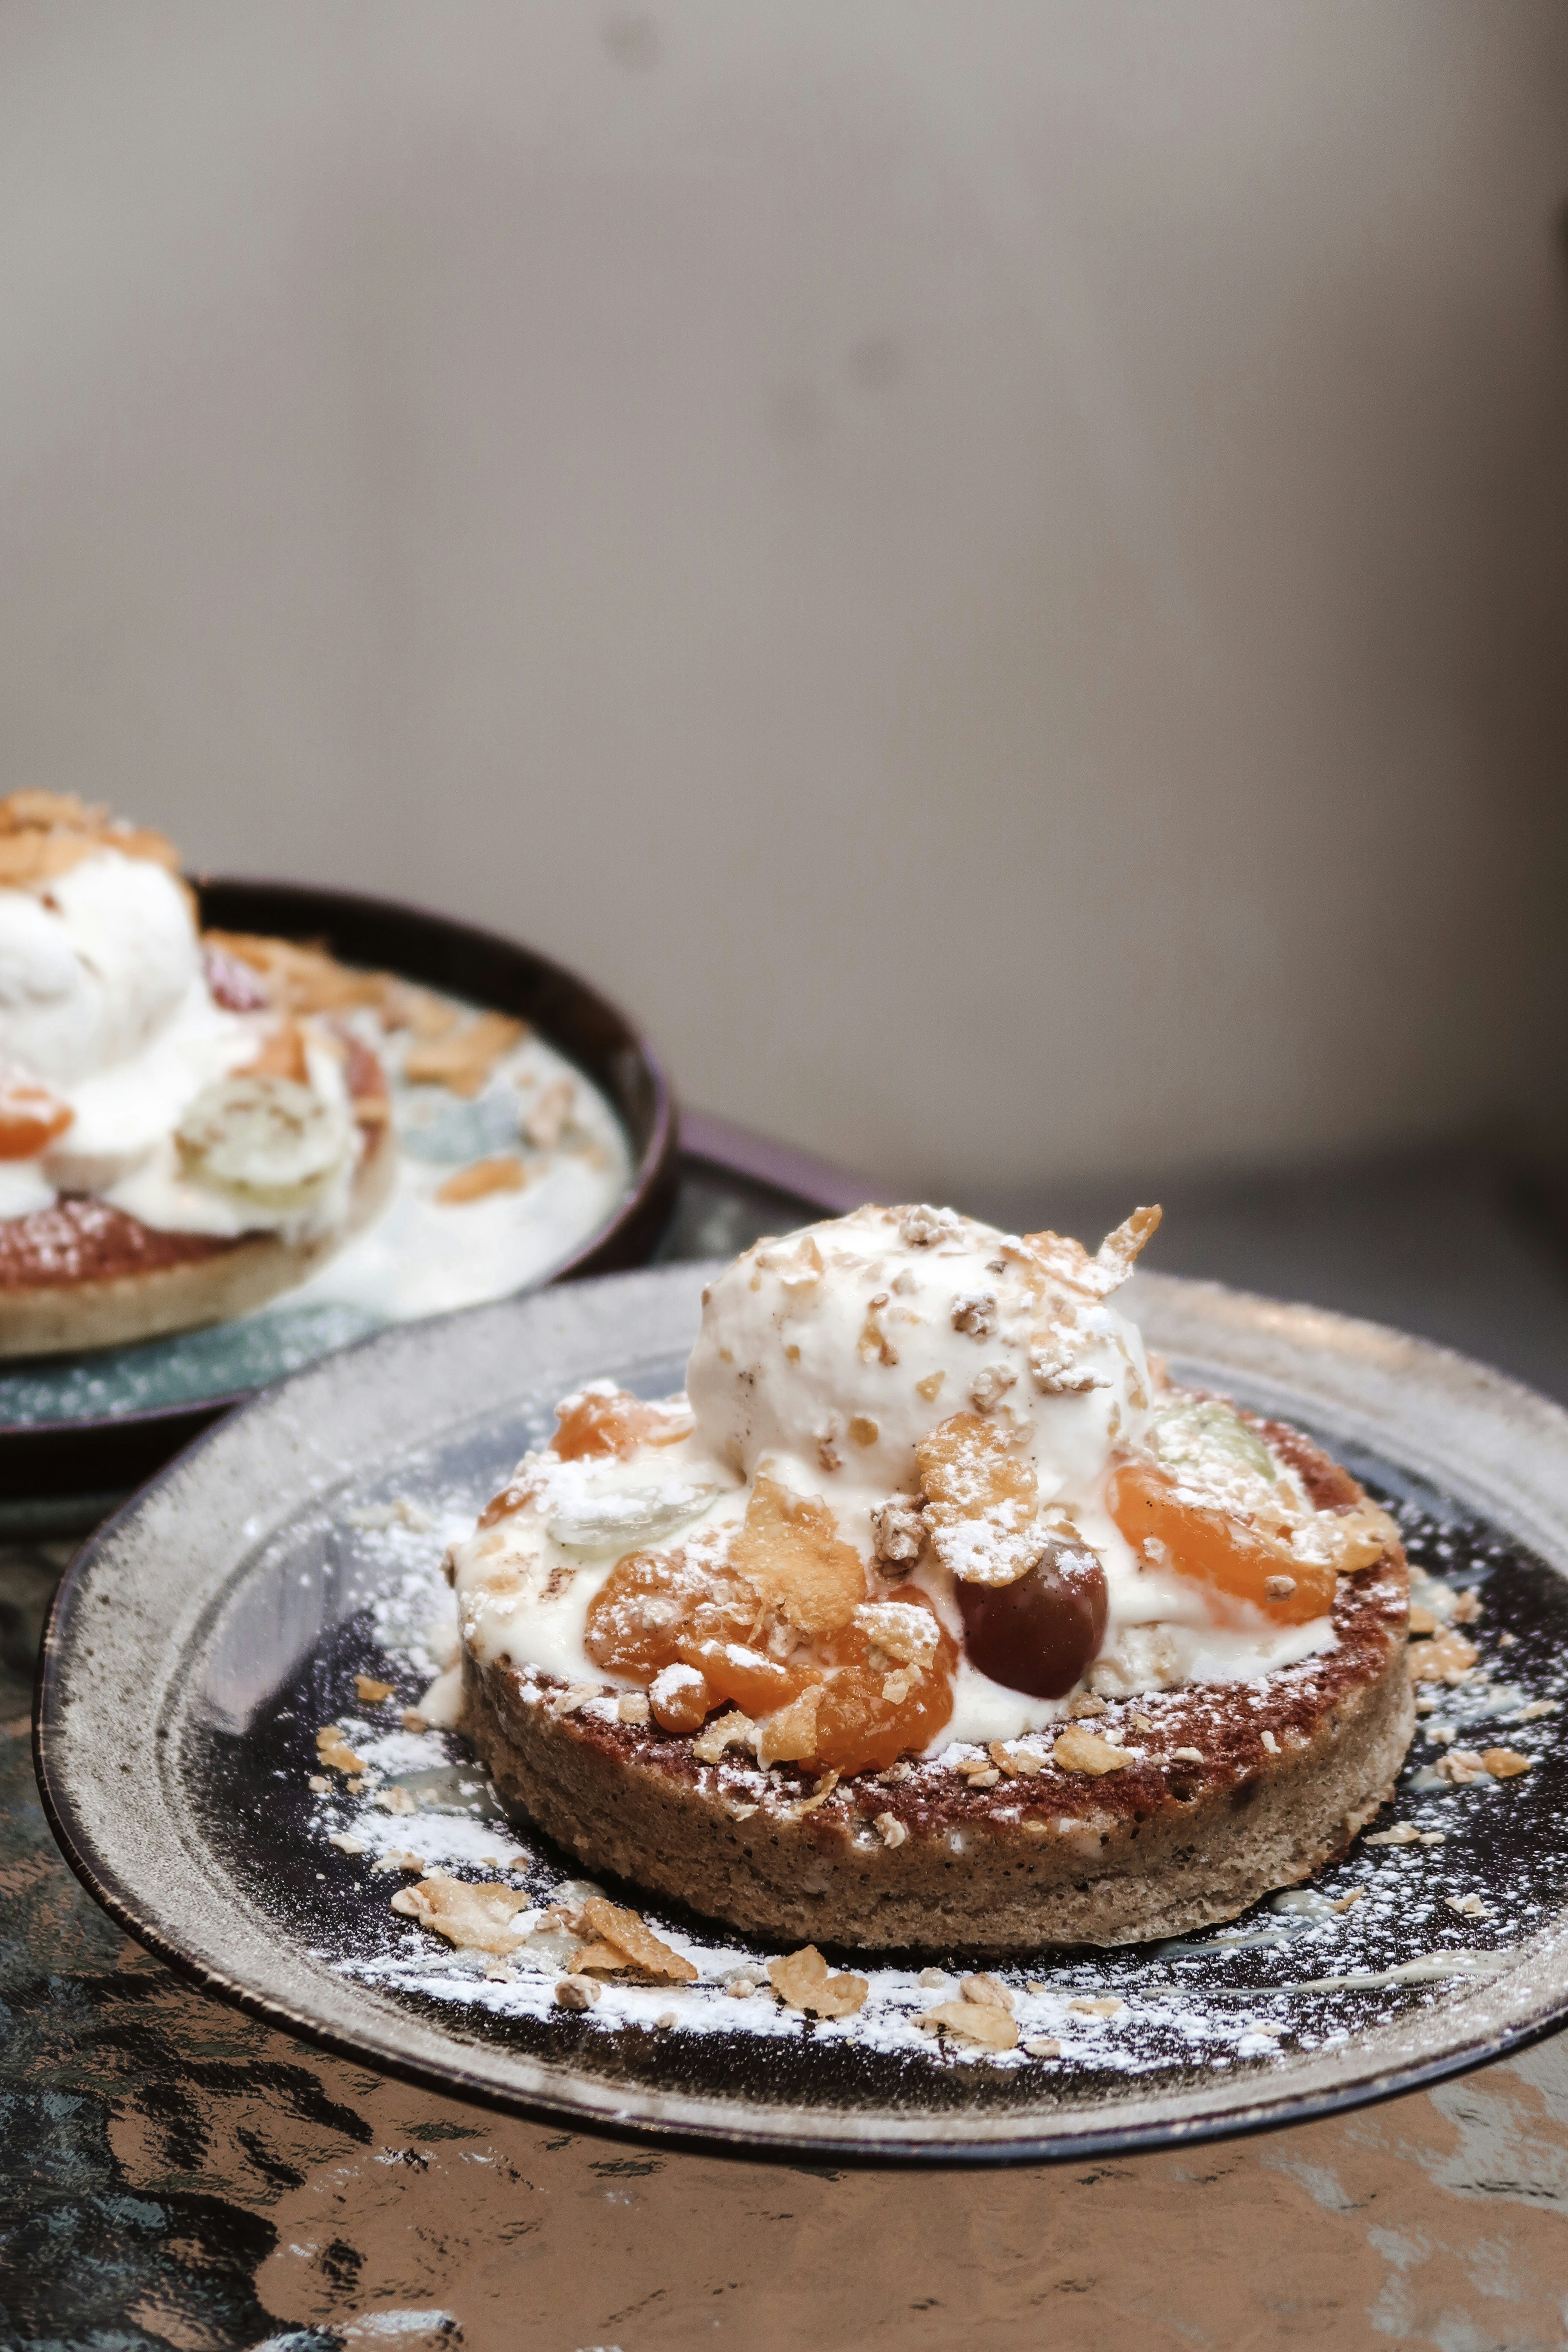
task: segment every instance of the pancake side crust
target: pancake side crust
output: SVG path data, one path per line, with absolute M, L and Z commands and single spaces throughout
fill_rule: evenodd
M 134 1234 L 118 1237 L 125 1270 L 71 1278 L 0 1283 L 0 1360 L 120 1345 L 231 1319 L 296 1286 L 379 1212 L 391 1192 L 397 1159 L 387 1125 L 365 1127 L 366 1150 L 355 1173 L 350 1214 L 344 1222 L 307 1239 L 290 1241 L 270 1233 L 253 1233 L 230 1239 L 156 1232 L 122 1218 Z M 149 1236 L 145 1253 L 135 1251 L 135 1234 Z

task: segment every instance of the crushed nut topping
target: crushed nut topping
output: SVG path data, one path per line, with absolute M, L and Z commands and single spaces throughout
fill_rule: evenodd
M 553 1999 L 558 2005 L 569 2011 L 584 2011 L 597 2003 L 601 1997 L 601 1986 L 591 1977 L 574 1974 L 563 1977 L 555 1985 Z
M 876 1647 L 899 1665 L 913 1669 L 917 1679 L 932 1665 L 941 1642 L 941 1625 L 930 1610 L 910 1602 L 891 1600 L 860 1604 L 854 1612 L 854 1623 Z
M 990 1973 L 976 1973 L 961 1979 L 960 1992 L 963 1999 L 979 2006 L 995 2008 L 1011 2014 L 1016 2007 L 1016 1998 L 1010 1990 Z
M 984 1414 L 994 1411 L 1005 1394 L 1016 1384 L 1016 1374 L 1004 1364 L 993 1364 L 984 1368 L 971 1385 L 970 1399 L 976 1412 Z
M 923 1517 L 919 1506 L 894 1499 L 874 1508 L 871 1514 L 874 1552 L 878 1562 L 887 1568 L 901 1570 L 916 1561 L 924 1549 L 926 1531 Z
M 556 1720 L 562 1719 L 578 1711 L 590 1700 L 602 1696 L 602 1685 L 595 1683 L 581 1683 L 554 1693 L 546 1702 L 547 1711 Z
M 898 1221 L 899 1238 L 906 1247 L 920 1249 L 932 1248 L 942 1243 L 960 1239 L 963 1231 L 961 1222 L 953 1213 L 922 1204 L 906 1207 L 890 1213 Z
M 885 1811 L 874 1817 L 874 1825 L 880 1836 L 883 1845 L 889 1849 L 896 1849 L 905 1842 L 908 1834 L 905 1825 L 889 1811 Z
M 989 1292 L 958 1294 L 954 1298 L 952 1318 L 953 1329 L 979 1340 L 994 1337 L 998 1318 L 996 1296 Z
M 820 1684 L 808 1685 L 794 1702 L 767 1717 L 760 1727 L 757 1749 L 758 1761 L 764 1769 L 778 1761 L 805 1760 L 815 1755 L 816 1741 L 816 1718 L 823 1694 Z

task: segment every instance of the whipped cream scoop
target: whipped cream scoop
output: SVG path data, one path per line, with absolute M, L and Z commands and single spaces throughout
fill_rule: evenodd
M 574 1682 L 603 1680 L 585 1645 L 589 1612 L 618 1554 L 631 1545 L 697 1544 L 721 1559 L 760 1489 L 826 1518 L 865 1565 L 868 1604 L 892 1582 L 917 1584 L 961 1648 L 943 1741 L 1008 1739 L 1060 1717 L 1066 1703 L 993 1681 L 961 1646 L 976 1591 L 1012 1585 L 1055 1549 L 1068 1565 L 1091 1552 L 1104 1578 L 1102 1627 L 1086 1679 L 1108 1697 L 1192 1681 L 1253 1679 L 1331 1644 L 1328 1613 L 1287 1624 L 1247 1606 L 1216 1607 L 1213 1592 L 1144 1546 L 1137 1553 L 1110 1510 L 1114 1463 L 1146 1453 L 1169 1392 L 1151 1368 L 1138 1327 L 1110 1302 L 1159 1216 L 1141 1211 L 1092 1256 L 1053 1234 L 1017 1237 L 946 1210 L 868 1207 L 749 1249 L 709 1284 L 686 1380 L 689 1414 L 613 1458 L 562 1460 L 549 1450 L 524 1457 L 512 1501 L 453 1556 L 467 1640 L 483 1656 L 504 1650 Z M 597 1546 L 582 1541 L 587 1526 L 603 1525 Z

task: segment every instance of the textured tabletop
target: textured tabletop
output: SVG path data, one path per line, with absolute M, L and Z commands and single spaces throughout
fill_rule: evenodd
M 1568 2042 L 1562 2039 L 1425 2095 L 1250 2140 L 1054 2170 L 894 2175 L 757 2165 L 653 2152 L 499 2117 L 319 2053 L 194 1990 L 119 1933 L 76 1884 L 50 1841 L 30 1771 L 28 1688 L 41 1617 L 67 1550 L 36 1546 L 0 1554 L 0 1999 L 5 2004 L 0 2344 L 21 2352 L 287 2347 L 466 2345 L 473 2352 L 676 2352 L 709 2342 L 765 2352 L 925 2345 L 997 2352 L 1057 2344 L 1131 2352 L 1301 2344 L 1434 2347 L 1434 2352 L 1529 2352 L 1568 2343 Z M 1568 1300 L 1556 1262 L 1512 1232 L 1496 1236 L 1495 1310 L 1515 1320 L 1542 1384 L 1568 1361 Z M 742 1211 L 690 1187 L 682 1211 L 684 1246 L 728 1249 L 745 1238 Z M 1446 1310 L 1436 1257 L 1403 1320 L 1437 1328 Z

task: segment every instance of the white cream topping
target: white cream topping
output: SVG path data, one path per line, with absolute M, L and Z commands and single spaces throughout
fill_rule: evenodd
M 60 1192 L 94 1193 L 152 1227 L 233 1238 L 247 1231 L 273 1230 L 291 1238 L 329 1229 L 347 1219 L 361 1141 L 345 1122 L 342 1164 L 306 1208 L 268 1207 L 195 1179 L 184 1160 L 174 1133 L 183 1116 L 205 1089 L 252 1061 L 273 1017 L 235 1013 L 216 1003 L 207 985 L 191 904 L 173 875 L 155 863 L 106 847 L 53 878 L 45 891 L 0 889 L 0 1068 L 46 1086 L 71 1112 L 70 1123 L 47 1151 L 33 1160 L 0 1163 L 0 1215 L 15 1216 L 49 1206 Z M 310 1087 L 330 1105 L 346 1101 L 340 1060 L 306 1024 Z
M 1106 1483 L 1114 1452 L 1146 1437 L 1154 1390 L 1138 1328 L 1106 1302 L 1043 1280 L 1032 1255 L 995 1229 L 947 1213 L 866 1210 L 750 1249 L 710 1286 L 687 1379 L 695 1432 L 679 1444 L 642 1447 L 627 1461 L 594 1458 L 563 1465 L 548 1453 L 527 1456 L 518 1474 L 537 1490 L 521 1507 L 454 1552 L 464 1637 L 481 1658 L 505 1654 L 574 1682 L 606 1680 L 583 1647 L 587 1610 L 620 1553 L 741 1518 L 758 1473 L 831 1506 L 839 1535 L 872 1560 L 872 1510 L 894 1498 L 920 1496 L 915 1446 L 953 1413 L 977 1413 L 1007 1429 L 1036 1479 L 1041 1506 L 1067 1511 L 1104 1567 L 1110 1599 L 1105 1639 L 1088 1679 L 1108 1697 L 1192 1681 L 1249 1681 L 1332 1644 L 1329 1617 L 1287 1627 L 1233 1603 L 1222 1626 L 1201 1583 L 1137 1559 L 1106 1507 Z M 952 1717 L 938 1743 L 1008 1738 L 1061 1718 L 1066 1702 L 1037 1700 L 993 1682 L 962 1656 Z M 928 1549 L 913 1574 L 955 1637 L 963 1631 L 951 1575 Z M 590 1548 L 561 1540 L 597 1513 L 604 1534 Z M 699 1501 L 683 1528 L 673 1520 L 681 1497 Z M 886 1585 L 868 1572 L 868 1598 Z
M 78 1082 L 135 1058 L 174 1013 L 201 971 L 200 951 L 188 903 L 176 880 L 159 865 L 105 848 L 50 880 L 46 892 L 0 888 L 0 1065 L 19 1068 L 69 1098 Z

